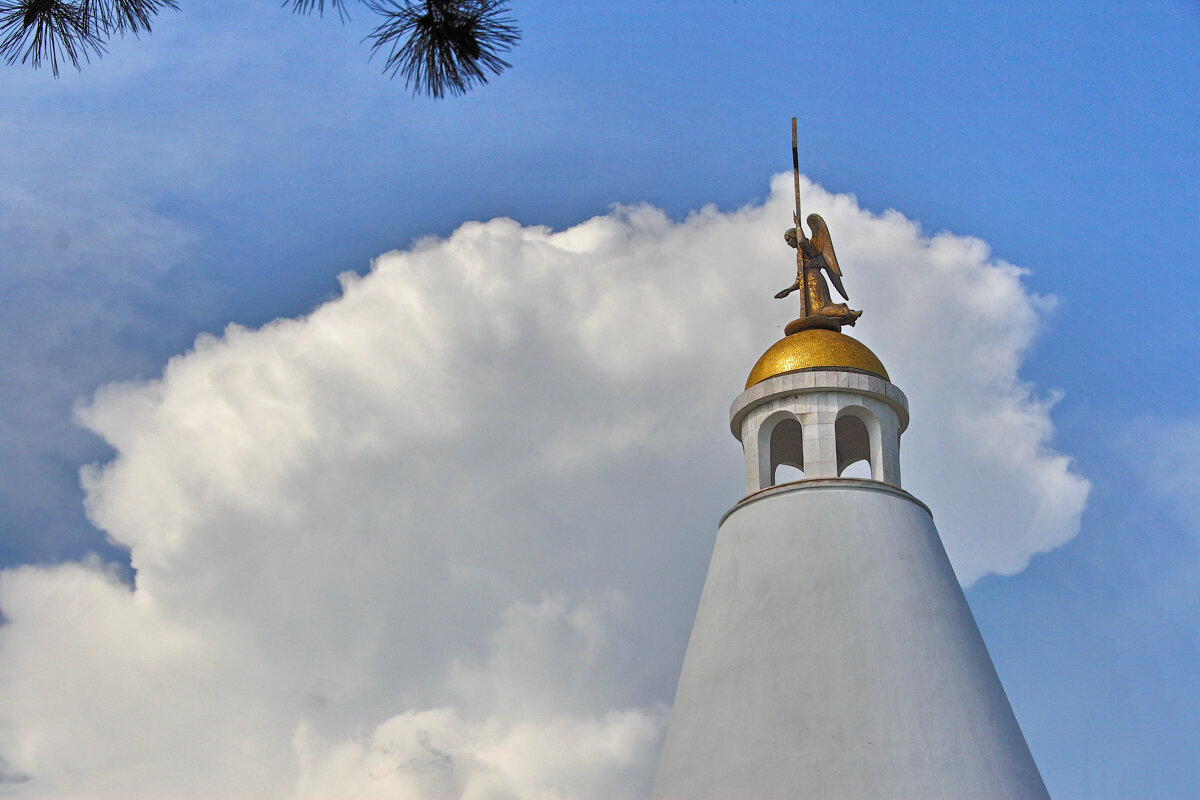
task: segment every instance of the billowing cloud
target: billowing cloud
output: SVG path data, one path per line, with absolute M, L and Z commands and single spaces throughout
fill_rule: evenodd
M 572 605 L 560 594 L 533 603 L 517 602 L 505 612 L 488 660 L 476 667 L 453 662 L 447 681 L 453 700 L 447 707 L 398 714 L 367 733 L 335 742 L 323 741 L 306 722 L 299 725 L 293 742 L 302 770 L 296 796 L 321 800 L 332 797 L 493 798 L 525 798 L 606 800 L 644 796 L 645 782 L 654 766 L 666 720 L 666 707 L 660 704 L 644 709 L 619 709 L 588 715 L 598 685 L 626 673 L 609 657 L 607 618 L 623 605 L 618 596 Z
M 790 181 L 780 178 L 766 203 L 728 212 L 705 208 L 679 223 L 648 207 L 624 208 L 558 233 L 497 218 L 380 257 L 366 276 L 344 275 L 342 295 L 306 316 L 202 338 L 151 382 L 106 386 L 78 414 L 118 455 L 83 472 L 89 517 L 130 552 L 137 581 L 128 587 L 94 563 L 11 570 L 0 575 L 0 763 L 13 794 L 43 797 L 204 797 L 623 798 L 645 794 L 718 518 L 741 495 L 741 455 L 724 415 L 755 360 L 795 310 L 769 297 L 790 280 L 791 256 L 780 235 L 789 217 Z M 929 238 L 900 214 L 870 215 L 849 198 L 808 186 L 805 196 L 830 224 L 856 305 L 867 311 L 854 334 L 875 349 L 912 402 L 913 423 L 904 441 L 904 484 L 931 506 L 961 579 L 1021 569 L 1031 555 L 1059 545 L 1075 534 L 1088 486 L 1050 446 L 1049 406 L 1017 374 L 1047 302 L 1029 295 L 1016 268 L 992 261 L 983 242 L 944 234 Z

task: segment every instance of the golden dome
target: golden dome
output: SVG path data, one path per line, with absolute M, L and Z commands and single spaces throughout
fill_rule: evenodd
M 746 383 L 746 388 L 780 374 L 814 368 L 851 368 L 868 372 L 890 380 L 884 367 L 876 355 L 864 345 L 851 337 L 836 331 L 819 328 L 810 328 L 786 336 L 772 345 L 759 359 L 753 368 Z

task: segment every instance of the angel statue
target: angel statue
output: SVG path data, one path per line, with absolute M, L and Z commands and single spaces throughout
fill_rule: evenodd
M 854 326 L 862 312 L 850 309 L 846 303 L 833 303 L 822 270 L 828 271 L 829 279 L 842 297 L 848 299 L 848 295 L 841 282 L 841 271 L 836 258 L 828 228 L 822 217 L 814 213 L 806 217 L 813 238 L 804 237 L 803 228 L 795 227 L 786 230 L 785 239 L 790 246 L 797 249 L 797 279 L 792 285 L 776 294 L 775 298 L 784 298 L 803 285 L 805 293 L 802 303 L 802 318 L 821 318 L 838 327 L 845 325 Z

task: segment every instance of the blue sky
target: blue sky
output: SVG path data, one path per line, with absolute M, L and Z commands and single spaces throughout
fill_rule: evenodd
M 1193 3 L 929 4 L 823 4 L 758 2 L 569 4 L 519 0 L 512 8 L 524 34 L 510 71 L 465 97 L 439 101 L 412 97 L 367 59 L 365 11 L 343 26 L 334 18 L 296 18 L 268 3 L 184 4 L 160 18 L 151 37 L 114 41 L 106 58 L 60 78 L 20 68 L 0 70 L 0 265 L 0 350 L 6 366 L 0 392 L 0 565 L 58 564 L 96 553 L 127 571 L 127 556 L 86 518 L 79 469 L 114 453 L 72 416 L 104 384 L 154 378 L 201 333 L 299 315 L 341 294 L 339 273 L 367 271 L 373 258 L 430 236 L 446 237 L 464 222 L 503 217 L 560 231 L 623 204 L 650 204 L 677 221 L 710 203 L 723 213 L 766 201 L 771 176 L 789 168 L 788 118 L 800 117 L 802 171 L 829 192 L 854 195 L 867 212 L 898 211 L 924 230 L 982 239 L 996 259 L 1022 267 L 1028 293 L 1055 297 L 1019 370 L 1037 398 L 1053 398 L 1054 446 L 1093 484 L 1078 535 L 1010 576 L 988 575 L 967 595 L 1051 794 L 1057 797 L 1186 797 L 1200 784 L 1200 411 L 1195 374 L 1200 338 L 1194 326 L 1200 187 L 1200 9 Z M 741 467 L 730 449 L 727 477 L 736 484 Z M 951 382 L 924 390 L 954 396 Z

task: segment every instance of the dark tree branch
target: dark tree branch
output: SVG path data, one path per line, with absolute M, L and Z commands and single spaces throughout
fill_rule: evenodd
M 508 0 L 354 0 L 384 19 L 368 36 L 372 53 L 385 52 L 384 73 L 394 77 L 399 73 L 415 94 L 424 93 L 436 98 L 464 94 L 510 66 L 500 55 L 511 51 L 520 39 L 520 32 L 508 15 Z M 0 0 L 0 56 L 7 64 L 30 63 L 35 69 L 48 62 L 57 78 L 60 62 L 69 62 L 79 70 L 82 61 L 102 55 L 111 36 L 150 32 L 152 18 L 165 9 L 178 10 L 177 0 Z M 349 19 L 350 0 L 281 0 L 295 14 L 323 14 L 327 6 L 344 22 Z
M 48 62 L 54 75 L 58 77 L 60 62 L 68 61 L 79 70 L 81 59 L 89 61 L 92 54 L 99 55 L 104 52 L 104 40 L 94 26 L 90 25 L 79 7 L 73 3 L 56 0 L 24 0 L 16 2 L 0 2 L 0 55 L 9 66 L 19 61 L 39 69 L 44 62 Z
M 386 19 L 367 37 L 373 41 L 372 53 L 388 50 L 384 71 L 391 75 L 402 74 L 414 94 L 424 93 L 440 99 L 448 93 L 459 95 L 488 80 L 488 73 L 498 74 L 511 65 L 500 57 L 500 53 L 511 51 L 521 37 L 519 31 L 507 15 L 506 0 L 367 0 L 368 6 Z
M 137 35 L 142 31 L 151 32 L 150 19 L 166 7 L 178 11 L 177 0 L 80 0 L 77 4 L 84 18 L 84 23 L 94 27 L 103 35 L 131 33 Z
M 283 7 L 291 6 L 291 10 L 295 14 L 306 15 L 316 11 L 319 16 L 323 16 L 327 0 L 284 0 Z M 328 0 L 329 6 L 337 11 L 339 18 L 344 22 L 350 18 L 346 4 L 346 0 Z

